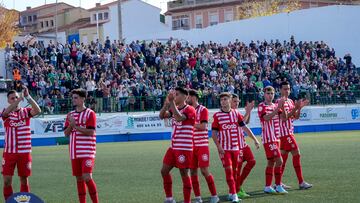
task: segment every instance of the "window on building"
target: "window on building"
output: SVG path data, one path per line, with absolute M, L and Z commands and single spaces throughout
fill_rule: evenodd
M 40 22 L 40 27 L 43 28 L 44 28 L 44 23 L 42 22 Z
M 32 22 L 32 16 L 28 16 L 28 22 Z
M 50 22 L 51 27 L 55 26 L 54 25 L 54 21 L 52 19 Z
M 203 17 L 201 13 L 200 15 L 196 15 L 195 22 L 196 25 L 194 26 L 197 28 L 202 28 L 203 26 Z
M 98 13 L 98 16 L 99 20 L 103 20 L 103 13 Z
M 109 18 L 109 14 L 110 13 L 106 12 L 104 14 L 104 20 L 107 20 Z
M 209 22 L 210 26 L 211 26 L 215 25 L 219 23 L 219 17 L 218 12 L 210 12 L 209 15 Z
M 224 20 L 225 22 L 229 22 L 234 20 L 234 15 L 233 10 L 228 10 L 224 12 Z
M 187 30 L 190 29 L 190 23 L 189 16 L 187 15 L 180 15 L 182 16 L 177 16 L 173 18 L 173 22 L 172 26 L 173 30 L 183 29 Z
M 97 18 L 96 14 L 93 14 L 93 21 L 96 21 L 97 19 Z
M 49 27 L 49 22 L 47 20 L 45 23 L 45 27 Z
M 22 17 L 22 23 L 27 23 L 27 17 Z
M 37 19 L 37 15 L 33 15 L 33 21 L 36 21 Z

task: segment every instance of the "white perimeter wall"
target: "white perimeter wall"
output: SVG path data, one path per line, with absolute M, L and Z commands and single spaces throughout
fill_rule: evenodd
M 271 16 L 224 23 L 203 29 L 195 29 L 187 31 L 172 31 L 154 34 L 136 35 L 127 38 L 127 42 L 137 39 L 160 39 L 172 37 L 187 40 L 192 44 L 196 45 L 204 41 L 206 42 L 211 41 L 225 44 L 236 39 L 249 43 L 252 40 L 268 40 L 272 39 L 289 40 L 290 36 L 294 35 L 296 40 L 309 41 L 318 41 L 323 40 L 335 49 L 337 56 L 342 57 L 347 53 L 351 53 L 354 63 L 360 67 L 360 6 L 329 6 L 325 7 L 296 11 L 288 14 L 284 13 Z

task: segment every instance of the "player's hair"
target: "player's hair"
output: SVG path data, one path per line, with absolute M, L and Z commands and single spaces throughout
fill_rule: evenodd
M 10 90 L 9 92 L 8 90 L 7 97 L 9 97 L 9 95 L 16 93 L 18 93 L 14 90 Z
M 264 88 L 264 92 L 274 92 L 275 94 L 275 89 L 271 86 L 267 86 Z
M 284 81 L 280 84 L 280 88 L 282 88 L 285 84 L 286 86 L 289 85 L 290 86 L 289 82 L 285 81 Z
M 199 98 L 199 96 L 198 91 L 197 91 L 193 89 L 189 89 L 188 92 L 189 96 L 195 96 L 198 100 Z
M 232 94 L 228 92 L 223 92 L 219 95 L 220 99 L 224 97 L 227 97 L 232 98 Z
M 239 98 L 238 94 L 233 93 L 232 95 L 231 93 L 232 97 L 233 98 Z
M 86 98 L 87 97 L 87 93 L 86 90 L 85 90 L 81 88 L 77 88 L 79 89 L 75 89 L 71 91 L 72 94 L 76 94 L 83 98 Z
M 178 91 L 182 93 L 183 94 L 188 96 L 189 94 L 189 92 L 185 89 L 181 87 L 177 87 L 176 86 L 175 91 Z

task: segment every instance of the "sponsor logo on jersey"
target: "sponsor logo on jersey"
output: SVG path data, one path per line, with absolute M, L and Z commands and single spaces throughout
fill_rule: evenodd
M 9 122 L 10 127 L 19 127 L 27 125 L 26 124 L 26 122 L 24 120 L 22 121 L 17 122 L 12 120 Z
M 226 130 L 229 129 L 235 129 L 239 127 L 235 124 L 223 124 L 222 127 L 222 129 Z

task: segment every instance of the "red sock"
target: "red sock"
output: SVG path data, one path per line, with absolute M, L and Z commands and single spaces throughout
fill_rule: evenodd
M 235 179 L 236 190 L 237 192 L 239 191 L 241 186 L 239 180 L 240 182 L 240 178 L 242 169 L 243 161 L 241 160 L 239 160 L 237 167 L 237 169 Z
M 225 170 L 227 183 L 229 188 L 229 194 L 235 194 L 236 192 L 236 188 L 234 179 L 233 174 L 233 169 L 231 168 L 226 168 Z
M 79 202 L 82 203 L 86 203 L 86 186 L 85 181 L 81 180 L 83 181 L 77 181 L 77 186 L 78 192 Z
M 12 186 L 7 186 L 9 187 L 4 186 L 3 189 L 3 193 L 5 201 L 6 200 L 13 194 L 13 191 Z
M 91 179 L 87 182 L 86 183 L 87 187 L 92 201 L 93 203 L 97 203 L 99 202 L 98 198 L 97 189 L 96 185 L 93 179 Z
M 172 196 L 172 178 L 170 174 L 167 175 L 163 176 L 162 175 L 163 181 L 163 187 L 167 198 L 173 197 Z
M 30 192 L 30 189 L 28 184 L 25 185 L 21 184 L 20 188 L 20 192 Z
M 191 203 L 191 191 L 192 187 L 191 178 L 188 176 L 184 177 L 182 177 L 183 187 L 184 203 Z
M 217 194 L 216 187 L 214 181 L 214 179 L 211 173 L 207 178 L 206 176 L 206 179 L 208 186 L 210 192 L 212 196 L 216 196 Z
M 281 185 L 282 177 L 282 170 L 281 172 L 282 167 L 280 165 L 279 167 L 275 167 L 274 169 L 275 177 L 275 184 L 277 185 Z
M 300 154 L 296 154 L 298 155 L 293 156 L 293 164 L 298 180 L 299 184 L 300 184 L 304 181 L 303 178 L 301 163 L 300 158 Z
M 253 167 L 255 166 L 256 162 L 254 159 L 253 160 L 247 161 L 247 163 L 242 171 L 242 172 L 237 183 L 239 188 L 239 191 L 244 181 L 250 173 Z
M 193 190 L 196 198 L 197 197 L 201 196 L 200 190 L 200 186 L 198 176 L 196 175 L 192 176 L 191 175 L 191 179 Z
M 284 173 L 286 164 L 288 157 L 288 153 L 284 153 L 286 154 L 281 154 L 283 160 L 282 169 L 282 173 Z
M 272 181 L 274 172 L 274 168 L 272 167 L 266 167 L 265 173 L 266 177 L 266 181 L 265 186 L 271 186 Z

